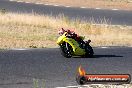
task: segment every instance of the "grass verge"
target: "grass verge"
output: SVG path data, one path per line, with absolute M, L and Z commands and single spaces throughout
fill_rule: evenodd
M 91 22 L 84 21 L 77 19 L 73 21 L 72 22 L 69 18 L 62 15 L 55 17 L 44 15 L 32 14 L 12 13 L 0 13 L 0 48 L 34 48 L 53 47 L 57 47 L 56 41 L 58 37 L 58 32 L 57 34 L 58 29 L 62 28 L 67 28 L 74 29 L 76 33 L 77 33 L 86 37 L 86 41 L 87 39 L 91 39 L 92 41 L 92 46 L 132 46 L 132 27 L 130 26 L 112 25 L 108 25 L 107 22 L 103 21 L 107 24 L 95 24 L 93 20 L 89 21 Z

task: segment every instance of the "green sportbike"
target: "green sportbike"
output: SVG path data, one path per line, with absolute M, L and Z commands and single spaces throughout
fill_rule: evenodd
M 61 53 L 64 57 L 69 58 L 71 58 L 73 56 L 77 56 L 88 57 L 92 57 L 94 53 L 93 50 L 93 48 L 88 44 L 92 41 L 90 40 L 86 41 L 88 42 L 84 42 L 84 37 L 80 37 L 82 41 L 80 42 L 76 40 L 73 36 L 69 36 L 67 32 L 64 33 L 58 38 L 57 43 L 60 47 Z

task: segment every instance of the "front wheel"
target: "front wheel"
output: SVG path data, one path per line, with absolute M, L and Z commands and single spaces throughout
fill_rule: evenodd
M 68 43 L 64 42 L 64 43 L 60 45 L 61 54 L 65 57 L 67 58 L 71 58 L 72 56 L 72 49 L 70 45 Z
M 94 52 L 92 47 L 90 45 L 86 45 L 85 49 L 86 51 L 86 52 L 85 56 L 88 57 L 93 57 Z

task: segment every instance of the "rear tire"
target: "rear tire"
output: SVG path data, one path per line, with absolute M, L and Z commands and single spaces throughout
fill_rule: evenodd
M 67 48 L 71 48 L 69 49 L 66 48 L 66 43 L 64 41 L 64 43 L 60 45 L 61 54 L 65 57 L 67 58 L 71 58 L 72 56 L 72 51 L 71 46 L 69 44 L 67 45 L 70 46 L 70 47 Z

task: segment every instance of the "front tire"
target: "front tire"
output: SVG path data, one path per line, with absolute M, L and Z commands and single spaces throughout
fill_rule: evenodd
M 67 49 L 66 44 L 64 41 L 64 43 L 60 45 L 61 54 L 65 57 L 67 58 L 71 58 L 72 57 L 72 53 L 71 50 L 72 52 L 71 47 L 69 47 L 70 46 L 67 42 L 68 46 L 68 47 Z M 68 49 L 69 48 L 71 49 Z
M 86 51 L 86 52 L 85 56 L 88 57 L 93 57 L 94 52 L 92 47 L 90 45 L 86 45 L 85 49 Z

